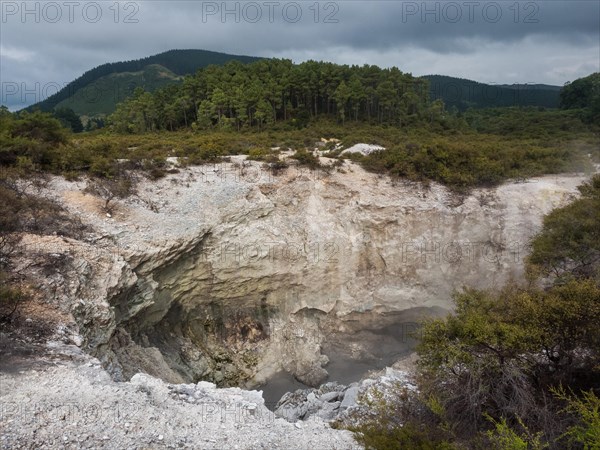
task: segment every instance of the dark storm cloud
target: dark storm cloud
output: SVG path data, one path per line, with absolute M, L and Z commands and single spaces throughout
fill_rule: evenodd
M 0 73 L 3 89 L 1 102 L 19 106 L 38 100 L 49 83 L 64 84 L 92 68 L 105 62 L 135 59 L 174 48 L 199 48 L 238 54 L 284 57 L 299 61 L 310 58 L 353 64 L 396 65 L 405 71 L 417 74 L 440 73 L 491 82 L 541 82 L 559 84 L 600 69 L 600 46 L 599 39 L 600 3 L 595 1 L 562 1 L 512 2 L 464 1 L 451 2 L 351 1 L 327 2 L 306 2 L 165 2 L 98 2 L 78 1 L 71 12 L 64 2 L 19 2 L 3 1 L 0 35 Z M 28 95 L 5 95 L 7 83 L 28 91 Z
M 462 47 L 458 47 L 454 44 L 461 44 L 465 39 L 482 40 L 508 43 L 517 42 L 529 35 L 548 35 L 568 39 L 574 43 L 583 42 L 592 35 L 598 36 L 598 2 L 572 2 L 568 4 L 556 2 L 524 2 L 515 7 L 515 2 L 435 2 L 425 6 L 419 2 L 404 2 L 396 4 L 385 14 L 378 19 L 378 32 L 365 39 L 364 35 L 359 38 L 355 34 L 353 43 L 358 46 L 383 45 L 408 41 L 430 50 L 446 52 L 462 51 Z M 373 25 L 365 22 L 366 27 Z

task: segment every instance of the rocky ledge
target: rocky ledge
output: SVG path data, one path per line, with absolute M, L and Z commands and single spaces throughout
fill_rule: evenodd
M 380 371 L 373 371 L 359 381 L 347 385 L 343 385 L 336 382 L 328 382 L 315 389 L 305 389 L 286 393 L 275 406 L 275 415 L 291 422 L 305 421 L 315 417 L 330 422 L 334 421 L 340 424 L 353 425 L 359 423 L 361 419 L 374 413 L 369 405 L 373 400 L 396 399 L 399 389 L 416 390 L 416 385 L 413 378 L 415 357 L 412 356 Z

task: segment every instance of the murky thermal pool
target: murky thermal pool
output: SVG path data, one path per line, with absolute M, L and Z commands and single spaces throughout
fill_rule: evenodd
M 322 348 L 322 352 L 329 358 L 329 363 L 323 367 L 330 373 L 327 381 L 335 381 L 344 385 L 359 381 L 371 371 L 380 370 L 411 354 L 415 349 L 417 341 L 418 326 L 416 322 L 402 322 L 393 324 L 377 329 L 366 329 L 353 333 L 337 333 L 328 340 Z M 262 390 L 266 405 L 272 409 L 285 393 L 310 387 L 300 382 L 287 372 L 281 371 L 274 375 L 263 385 L 256 388 Z

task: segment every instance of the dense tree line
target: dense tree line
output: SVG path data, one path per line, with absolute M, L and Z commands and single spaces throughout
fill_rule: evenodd
M 81 121 L 79 116 L 70 108 L 63 108 L 56 108 L 53 113 L 55 117 L 59 120 L 64 127 L 71 129 L 74 133 L 78 133 L 84 131 L 84 127 Z
M 445 114 L 442 101 L 430 102 L 427 81 L 402 72 L 398 68 L 384 69 L 374 66 L 351 66 L 322 62 L 309 61 L 296 65 L 289 60 L 269 59 L 246 65 L 234 61 L 221 66 L 210 66 L 185 79 L 181 85 L 169 86 L 152 94 L 138 89 L 132 98 L 120 104 L 109 120 L 116 130 L 124 132 L 143 132 L 153 130 L 172 130 L 184 128 L 261 129 L 276 122 L 285 121 L 297 127 L 303 127 L 313 118 L 329 116 L 337 118 L 341 123 L 348 121 L 363 121 L 401 126 L 423 120 L 434 120 Z
M 597 123 L 600 122 L 600 72 L 598 72 L 576 80 L 565 85 L 560 94 L 560 106 L 564 109 L 581 109 L 583 112 L 583 118 L 588 121 Z
M 440 75 L 429 75 L 424 77 L 430 82 L 430 98 L 434 100 L 441 99 L 449 110 L 455 108 L 459 111 L 465 111 L 470 108 L 524 107 L 529 106 L 548 108 L 557 108 L 559 104 L 560 87 L 529 84 L 502 85 L 481 83 L 471 80 Z

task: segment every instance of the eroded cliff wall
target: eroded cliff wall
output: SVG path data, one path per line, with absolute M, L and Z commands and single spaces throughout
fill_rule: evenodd
M 371 174 L 350 162 L 330 174 L 292 167 L 277 175 L 235 156 L 230 163 L 184 169 L 157 182 L 141 181 L 137 196 L 121 201 L 108 218 L 99 199 L 81 193 L 86 181 L 70 182 L 55 177 L 46 194 L 57 199 L 93 230 L 85 240 L 28 236 L 22 241 L 21 269 L 36 279 L 47 298 L 73 313 L 86 349 L 99 357 L 116 379 L 127 379 L 140 370 L 172 382 L 208 380 L 224 385 L 254 385 L 282 368 L 306 383 L 315 385 L 325 380 L 328 359 L 323 350 L 331 341 L 357 357 L 370 351 L 368 339 L 352 338 L 362 333 L 413 322 L 424 315 L 444 313 L 452 309 L 451 293 L 462 286 L 492 287 L 523 278 L 523 260 L 530 237 L 539 230 L 543 215 L 572 199 L 584 176 L 549 176 L 458 195 L 437 184 L 425 187 Z M 35 262 L 36 255 L 57 260 L 42 277 Z

